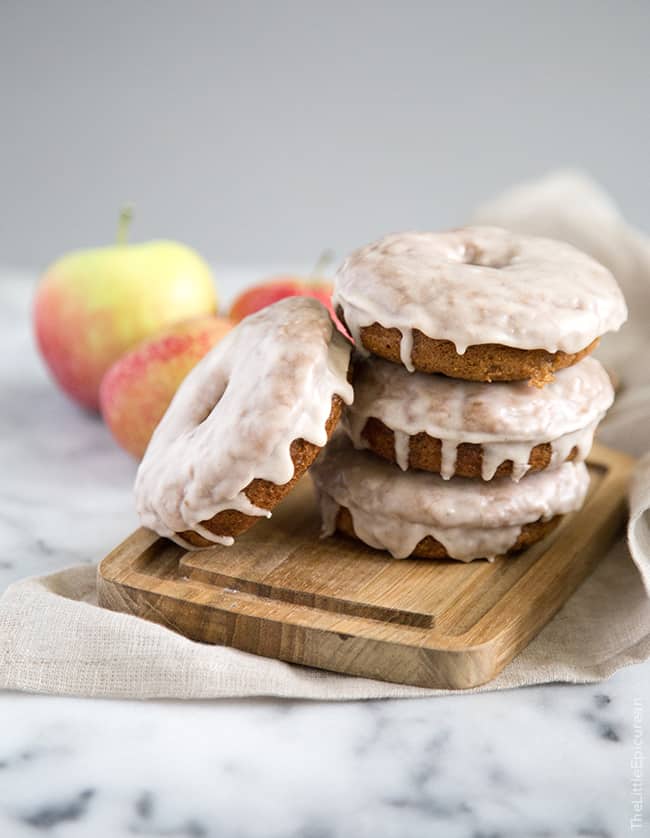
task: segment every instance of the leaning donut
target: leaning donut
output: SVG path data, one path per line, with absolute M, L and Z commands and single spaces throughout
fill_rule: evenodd
M 351 346 L 335 327 L 325 307 L 311 298 L 293 297 L 281 301 L 245 319 L 205 356 L 184 380 L 154 434 L 138 470 L 135 486 L 137 512 L 143 525 L 187 547 L 206 547 L 215 543 L 227 545 L 262 517 L 270 517 L 271 511 L 309 467 L 338 424 L 343 404 L 352 402 L 352 389 L 347 379 Z

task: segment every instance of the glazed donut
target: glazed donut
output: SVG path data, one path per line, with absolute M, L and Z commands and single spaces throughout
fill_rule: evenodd
M 536 472 L 517 484 L 506 477 L 487 482 L 458 477 L 446 481 L 432 473 L 414 470 L 403 472 L 395 465 L 375 457 L 369 452 L 356 450 L 345 435 L 337 434 L 310 470 L 318 491 L 323 521 L 323 535 L 330 535 L 337 529 L 360 540 L 370 547 L 387 550 L 395 557 L 451 558 L 463 561 L 495 557 L 514 552 L 542 538 L 559 520 L 562 515 L 579 508 L 584 503 L 590 476 L 584 463 L 565 463 L 553 471 Z
M 616 281 L 605 267 L 568 244 L 541 238 L 519 235 L 494 227 L 469 227 L 444 233 L 415 232 L 389 235 L 351 254 L 337 272 L 333 302 L 358 347 L 414 370 L 477 381 L 528 380 L 541 387 L 553 378 L 554 371 L 571 365 L 593 350 L 604 331 L 618 330 L 627 317 L 625 302 Z
M 437 472 L 447 479 L 454 475 L 490 480 L 495 477 L 508 476 L 517 481 L 527 472 L 556 467 L 568 459 L 583 461 L 590 451 L 596 427 L 613 401 L 614 393 L 608 374 L 596 359 L 588 357 L 571 367 L 558 372 L 554 380 L 541 390 L 523 382 L 468 382 L 437 375 L 409 373 L 402 367 L 372 356 L 355 362 L 353 378 L 355 401 L 344 411 L 344 425 L 356 448 L 369 448 L 375 453 L 398 464 L 401 469 L 414 468 Z
M 290 297 L 247 317 L 203 358 L 182 383 L 153 436 L 140 465 L 135 482 L 136 507 L 142 524 L 188 548 L 233 544 L 233 538 L 270 513 L 311 464 L 332 433 L 340 417 L 343 402 L 350 404 L 354 395 L 347 379 L 351 347 L 336 329 L 325 307 L 312 298 Z

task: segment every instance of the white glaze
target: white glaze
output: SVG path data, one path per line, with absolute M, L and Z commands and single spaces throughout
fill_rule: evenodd
M 505 477 L 486 482 L 457 477 L 445 482 L 438 475 L 422 471 L 402 472 L 398 467 L 367 452 L 356 450 L 344 434 L 338 434 L 321 454 L 311 470 L 320 497 L 324 536 L 333 533 L 339 507 L 349 509 L 357 536 L 372 547 L 388 550 L 395 558 L 404 558 L 410 555 L 418 542 L 429 535 L 442 543 L 451 558 L 467 561 L 482 557 L 491 558 L 504 553 L 513 546 L 525 524 L 567 513 L 581 507 L 588 488 L 589 478 L 585 463 L 565 463 L 555 470 L 534 473 L 518 484 Z
M 355 401 L 345 412 L 345 426 L 356 448 L 368 447 L 362 433 L 370 416 L 379 419 L 394 432 L 396 460 L 401 469 L 408 469 L 410 437 L 421 432 L 442 441 L 441 475 L 448 479 L 454 474 L 458 444 L 463 443 L 481 444 L 483 448 L 482 475 L 484 480 L 492 479 L 499 465 L 508 459 L 513 461 L 512 479 L 516 481 L 526 474 L 532 448 L 543 443 L 552 443 L 552 458 L 548 468 L 556 467 L 566 460 L 574 446 L 578 449 L 576 461 L 584 460 L 589 453 L 596 427 L 613 401 L 614 393 L 608 374 L 596 359 L 588 357 L 573 366 L 557 372 L 554 380 L 542 388 L 531 387 L 525 382 L 471 382 L 441 376 L 407 372 L 399 365 L 372 356 L 356 362 L 354 377 Z
M 238 510 L 247 514 L 270 517 L 271 513 L 252 504 L 243 491 L 255 477 L 281 485 L 293 478 L 294 468 L 289 445 L 299 437 L 321 447 L 327 442 L 326 424 L 335 394 L 350 404 L 353 390 L 347 380 L 350 345 L 334 327 L 326 308 L 311 298 L 293 297 L 281 301 L 245 319 L 199 362 L 184 380 L 154 434 L 138 470 L 135 486 L 136 506 L 143 525 L 188 547 L 175 533 L 191 529 L 215 543 L 232 544 L 233 538 L 215 535 L 200 525 L 222 510 Z
M 472 345 L 492 343 L 523 349 L 541 349 L 576 353 L 605 332 L 618 330 L 628 315 L 623 296 L 611 273 L 595 260 L 567 244 L 548 239 L 519 235 L 494 227 L 469 227 L 444 233 L 406 233 L 389 235 L 352 253 L 337 272 L 333 305 L 342 307 L 347 326 L 360 350 L 360 330 L 375 323 L 399 329 L 402 335 L 401 360 L 412 371 L 411 354 L 414 328 L 429 337 L 453 342 L 459 355 Z

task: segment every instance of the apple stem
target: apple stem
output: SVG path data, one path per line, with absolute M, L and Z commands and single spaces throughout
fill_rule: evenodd
M 129 231 L 133 216 L 133 207 L 130 205 L 126 205 L 121 209 L 119 217 L 116 240 L 118 245 L 123 245 L 127 244 Z
M 325 249 L 320 255 L 309 275 L 311 279 L 317 279 L 323 272 L 333 261 L 335 257 L 335 252 L 331 249 Z

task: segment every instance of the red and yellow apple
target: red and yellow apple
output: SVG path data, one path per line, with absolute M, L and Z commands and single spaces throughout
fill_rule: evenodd
M 317 299 L 325 305 L 334 317 L 334 313 L 331 305 L 332 285 L 324 280 L 312 281 L 293 276 L 288 275 L 273 277 L 267 281 L 251 287 L 237 296 L 230 309 L 229 316 L 233 321 L 238 322 L 247 316 L 286 297 L 295 296 L 309 296 Z
M 204 260 L 189 247 L 172 241 L 154 241 L 132 246 L 122 241 L 112 246 L 74 252 L 64 256 L 47 269 L 37 289 L 34 307 L 34 326 L 40 351 L 55 379 L 66 393 L 82 405 L 95 410 L 99 405 L 99 387 L 103 376 L 113 362 L 143 339 L 180 320 L 215 312 L 217 305 L 216 292 L 211 272 Z
M 238 322 L 249 315 L 284 298 L 292 296 L 306 296 L 315 298 L 325 305 L 335 321 L 339 325 L 332 307 L 331 299 L 333 288 L 331 283 L 320 276 L 321 271 L 330 263 L 334 256 L 331 251 L 327 250 L 322 253 L 311 274 L 305 277 L 288 274 L 275 276 L 255 285 L 238 295 L 231 306 L 229 315 L 234 322 Z
M 100 389 L 101 414 L 119 445 L 138 458 L 142 457 L 155 428 L 165 412 L 181 382 L 196 364 L 234 325 L 225 317 L 205 316 L 178 323 L 156 336 L 141 343 L 114 363 L 103 378 Z

